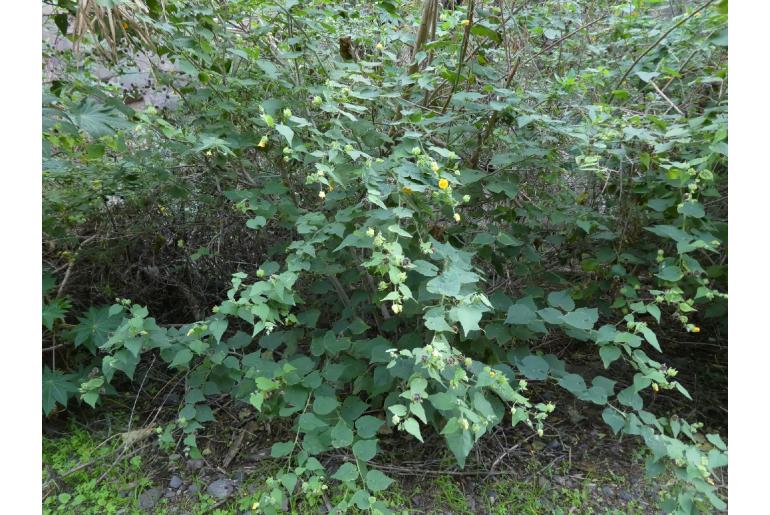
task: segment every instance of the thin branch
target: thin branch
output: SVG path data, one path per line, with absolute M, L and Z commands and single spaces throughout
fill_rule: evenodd
M 470 37 L 470 32 L 473 25 L 473 19 L 475 3 L 475 0 L 470 0 L 468 7 L 468 23 L 465 27 L 463 38 L 461 45 L 457 68 L 452 86 L 440 113 L 444 114 L 458 85 L 463 64 L 464 64 L 467 48 Z
M 94 239 L 98 235 L 94 234 L 85 240 L 79 245 L 77 250 L 72 260 L 67 267 L 64 277 L 57 291 L 57 298 L 61 297 L 65 287 L 70 277 L 71 272 L 76 260 L 78 254 L 82 247 L 86 244 Z
M 674 109 L 682 116 L 685 114 L 680 110 L 680 108 L 676 106 L 670 98 L 651 80 L 650 83 L 659 95 Z
M 557 45 L 581 31 L 586 29 L 604 19 L 609 15 L 604 15 L 578 28 L 555 41 L 532 56 L 522 63 L 521 57 L 518 58 L 506 78 L 505 84 L 505 88 L 509 88 L 515 75 L 522 65 L 528 64 L 541 55 L 555 47 Z M 499 111 L 495 111 L 490 118 L 484 130 L 478 135 L 476 148 L 469 161 L 472 168 L 477 166 L 483 144 L 494 129 L 499 116 Z
M 651 51 L 672 32 L 711 4 L 716 0 L 710 0 L 674 25 L 664 33 L 642 53 L 639 55 L 629 67 L 617 83 L 614 89 L 618 90 L 633 69 L 641 60 L 645 56 Z

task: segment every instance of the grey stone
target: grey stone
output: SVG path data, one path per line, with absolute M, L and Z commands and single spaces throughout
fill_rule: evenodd
M 154 507 L 157 503 L 161 497 L 163 493 L 159 488 L 153 488 L 146 490 L 140 494 L 139 501 L 140 507 L 144 509 L 150 509 Z
M 177 475 L 173 475 L 170 480 L 169 483 L 169 487 L 173 489 L 177 489 L 182 486 L 183 482 L 181 478 Z
M 619 495 L 620 499 L 627 502 L 632 501 L 634 498 L 632 494 L 625 490 L 621 490 L 618 495 Z
M 217 499 L 224 499 L 228 497 L 232 494 L 234 490 L 234 485 L 232 480 L 226 479 L 220 479 L 213 482 L 208 486 L 207 491 L 208 494 Z
M 197 470 L 202 468 L 204 464 L 204 460 L 188 460 L 187 463 L 187 468 L 191 470 Z
M 193 495 L 197 494 L 199 490 L 197 485 L 193 484 L 192 484 L 188 487 L 187 491 L 188 493 Z
M 613 489 L 608 486 L 604 486 L 602 489 L 602 494 L 609 497 L 614 496 L 614 492 Z

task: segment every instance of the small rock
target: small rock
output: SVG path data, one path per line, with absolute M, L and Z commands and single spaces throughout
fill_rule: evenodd
M 197 485 L 193 484 L 192 484 L 188 487 L 187 491 L 188 493 L 193 495 L 197 494 L 199 490 Z
M 170 488 L 168 488 L 165 493 L 164 496 L 167 498 L 172 498 L 176 495 L 176 491 Z
M 147 490 L 146 490 L 140 494 L 139 501 L 140 507 L 144 509 L 150 509 L 154 507 L 162 496 L 162 491 L 158 488 L 152 488 Z
M 234 487 L 233 482 L 228 479 L 219 479 L 210 484 L 207 489 L 207 493 L 219 500 L 224 499 L 228 497 L 233 493 Z
M 546 448 L 550 450 L 557 450 L 561 448 L 561 444 L 560 443 L 558 440 L 553 440 L 548 444 Z
M 631 501 L 634 499 L 632 495 L 627 491 L 625 490 L 621 490 L 618 495 L 619 495 L 620 499 L 627 502 Z
M 169 487 L 173 489 L 177 489 L 182 486 L 183 481 L 182 480 L 179 476 L 175 475 L 173 475 L 170 480 L 169 483 Z
M 614 492 L 613 489 L 608 486 L 604 486 L 602 489 L 602 491 L 603 495 L 609 497 L 614 496 Z
M 202 468 L 204 464 L 204 460 L 188 460 L 187 463 L 187 468 L 191 470 L 197 470 Z

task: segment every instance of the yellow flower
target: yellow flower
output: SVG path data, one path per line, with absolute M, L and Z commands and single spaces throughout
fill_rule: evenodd
M 470 20 L 469 19 L 465 19 L 461 21 L 461 25 L 466 26 L 470 24 Z
M 318 196 L 322 199 L 324 199 L 326 197 L 326 193 L 322 190 L 320 190 Z
M 268 142 L 268 138 L 267 136 L 263 136 L 257 145 L 260 148 L 265 148 Z
M 696 326 L 694 328 L 693 326 L 692 332 L 697 333 L 699 333 L 701 331 L 700 327 Z
M 461 217 L 459 213 L 455 213 L 454 216 L 454 220 L 459 223 L 461 221 Z
M 124 22 L 122 25 L 122 27 L 124 30 L 128 29 L 128 23 Z
M 652 387 L 653 391 L 657 393 L 659 391 L 659 387 L 657 383 L 652 383 Z
M 441 178 L 438 182 L 438 187 L 443 190 L 447 189 L 449 185 L 448 180 Z
M 380 51 L 384 49 L 384 47 L 382 43 L 377 43 L 377 46 L 376 44 L 375 48 Z
M 414 191 L 411 188 L 407 187 L 403 187 L 402 191 L 406 194 L 410 194 Z

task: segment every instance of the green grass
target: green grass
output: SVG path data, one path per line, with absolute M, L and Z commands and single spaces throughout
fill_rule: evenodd
M 461 481 L 453 476 L 423 477 L 406 477 L 377 496 L 397 514 L 451 512 L 455 514 L 470 514 L 484 512 L 502 515 L 511 513 L 530 514 L 568 514 L 643 513 L 642 506 L 634 501 L 618 504 L 619 508 L 603 506 L 602 501 L 588 486 L 592 484 L 598 489 L 607 484 L 615 489 L 627 486 L 628 478 L 610 471 L 575 479 L 571 488 L 557 484 L 553 477 L 569 475 L 569 466 L 564 463 L 542 470 L 540 464 L 534 459 L 520 470 L 523 481 L 499 476 L 488 481 L 477 480 Z M 120 441 L 116 437 L 106 442 L 73 425 L 67 437 L 54 439 L 43 438 L 43 461 L 60 475 L 80 464 L 96 460 L 94 464 L 65 478 L 66 488 L 60 492 L 55 491 L 43 501 L 43 514 L 111 514 L 123 509 L 126 514 L 143 513 L 139 505 L 139 498 L 144 489 L 166 485 L 152 485 L 152 464 L 145 463 L 140 455 L 130 456 L 115 461 Z M 205 493 L 207 484 L 196 476 L 187 476 L 186 480 L 198 486 L 198 493 L 173 500 L 176 510 L 197 515 L 209 514 L 222 515 L 248 512 L 269 488 L 265 482 L 266 477 L 277 477 L 281 471 L 281 463 L 266 460 L 262 469 L 250 473 L 228 502 L 215 508 L 217 501 Z M 332 506 L 351 494 L 331 480 L 325 497 L 298 494 L 289 499 L 287 513 L 298 514 L 319 512 L 328 500 Z M 170 513 L 169 499 L 162 498 L 154 508 L 154 513 L 163 514 Z M 47 468 L 43 466 L 43 482 L 48 480 Z M 474 493 L 466 493 L 469 484 L 473 485 Z
M 67 437 L 54 439 L 43 438 L 43 462 L 60 475 L 82 464 L 97 460 L 95 464 L 74 473 L 63 480 L 70 489 L 62 492 L 55 492 L 43 501 L 43 514 L 111 514 L 123 509 L 128 513 L 140 513 L 138 500 L 140 492 L 152 485 L 145 475 L 141 456 L 126 457 L 113 465 L 119 440 L 113 439 L 105 443 L 77 427 L 72 427 Z M 48 471 L 44 466 L 43 477 L 44 483 L 50 479 Z M 104 480 L 98 479 L 106 473 Z

